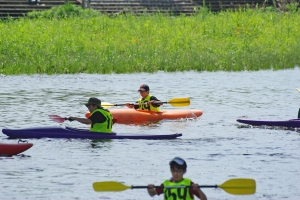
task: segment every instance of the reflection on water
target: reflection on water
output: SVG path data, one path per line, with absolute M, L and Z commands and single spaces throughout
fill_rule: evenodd
M 237 125 L 237 128 L 248 128 L 252 129 L 252 128 L 256 129 L 254 128 L 263 129 L 278 130 L 288 130 L 293 131 L 300 132 L 300 128 L 283 127 L 275 126 L 269 126 L 263 125 L 259 126 L 247 125 Z M 289 134 L 288 132 L 287 134 Z
M 109 144 L 113 141 L 110 139 L 92 139 L 90 143 L 92 148 L 96 148 L 109 150 L 111 148 L 111 144 Z
M 120 181 L 127 185 L 147 185 L 151 183 L 158 184 L 170 177 L 169 160 L 176 156 L 184 157 L 189 167 L 186 176 L 200 184 L 206 185 L 219 184 L 231 178 L 242 177 L 255 179 L 257 184 L 256 193 L 253 198 L 265 200 L 290 199 L 295 200 L 300 197 L 299 179 L 300 135 L 297 131 L 280 128 L 258 127 L 247 127 L 235 121 L 239 118 L 258 119 L 285 120 L 297 117 L 300 95 L 295 89 L 300 84 L 300 70 L 296 68 L 291 70 L 246 72 L 184 72 L 168 73 L 160 72 L 152 74 L 133 74 L 89 75 L 85 74 L 67 75 L 0 76 L 0 128 L 18 128 L 57 125 L 47 116 L 51 115 L 84 117 L 87 110 L 83 104 L 91 97 L 98 97 L 104 102 L 115 102 L 120 103 L 135 102 L 138 97 L 137 88 L 144 83 L 148 83 L 152 94 L 163 101 L 178 97 L 189 97 L 192 104 L 184 109 L 200 109 L 204 114 L 197 119 L 162 120 L 158 122 L 135 125 L 127 124 L 114 124 L 113 131 L 119 134 L 164 134 L 183 133 L 182 137 L 172 140 L 119 140 L 41 139 L 28 139 L 35 146 L 24 152 L 24 156 L 14 156 L 10 158 L 0 158 L 1 167 L 0 174 L 1 200 L 22 199 L 26 198 L 35 199 L 120 199 L 124 200 L 161 199 L 161 197 L 150 198 L 145 190 L 127 190 L 122 192 L 106 193 L 93 192 L 92 183 L 98 181 Z M 203 189 L 209 199 L 252 199 L 248 196 L 233 196 L 219 189 Z M 88 129 L 87 125 L 65 121 L 64 126 Z M 18 143 L 16 139 L 8 140 L 3 133 L 0 137 L 1 142 Z M 162 105 L 161 110 L 183 109 L 168 105 Z

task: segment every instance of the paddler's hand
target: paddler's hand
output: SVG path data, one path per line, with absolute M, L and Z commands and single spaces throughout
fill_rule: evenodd
M 193 184 L 192 186 L 194 190 L 198 191 L 199 189 L 199 188 L 198 184 Z
M 66 120 L 73 121 L 77 121 L 84 124 L 90 124 L 93 122 L 89 119 L 85 118 L 72 117 L 68 117 L 70 118 L 66 118 Z
M 197 191 L 199 195 L 201 200 L 207 200 L 207 197 L 206 196 L 200 188 L 198 184 L 195 183 L 192 185 L 193 189 L 193 190 Z
M 128 103 L 124 104 L 129 108 L 133 108 L 135 106 L 132 104 Z
M 150 196 L 154 196 L 156 193 L 155 188 L 154 190 L 154 185 L 153 184 L 149 184 L 147 189 Z
M 149 101 L 148 104 L 149 105 L 151 105 L 155 107 L 158 107 L 163 104 L 159 101 L 151 100 L 153 101 Z
M 72 121 L 76 120 L 76 117 L 70 117 L 65 119 L 68 119 L 66 120 Z

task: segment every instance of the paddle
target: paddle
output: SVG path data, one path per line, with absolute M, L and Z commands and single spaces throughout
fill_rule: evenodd
M 73 121 L 75 121 L 69 118 L 64 118 L 57 115 L 48 115 L 52 120 L 59 123 L 62 123 L 66 120 Z M 113 121 L 113 124 L 118 120 L 116 119 L 111 120 Z
M 224 190 L 226 192 L 230 194 L 239 195 L 254 194 L 256 190 L 256 184 L 255 180 L 246 178 L 236 178 L 228 180 L 227 181 L 220 185 L 199 185 L 200 188 L 220 188 Z M 148 186 L 127 186 L 119 182 L 111 181 L 107 181 L 103 182 L 94 182 L 93 185 L 94 190 L 98 192 L 114 192 L 123 191 L 127 189 L 135 189 L 148 188 Z M 187 188 L 192 186 L 168 186 L 164 188 Z M 163 188 L 165 187 L 163 186 L 153 186 L 156 188 Z
M 57 115 L 47 115 L 54 121 L 59 123 L 63 123 L 65 120 L 74 121 L 72 119 L 66 118 L 61 117 Z
M 190 99 L 188 98 L 174 98 L 170 100 L 165 102 L 160 102 L 164 104 L 169 104 L 175 107 L 179 107 L 188 106 L 190 105 Z M 124 106 L 127 104 L 113 104 L 105 102 L 104 101 L 101 105 L 102 107 L 107 108 L 114 106 Z M 130 105 L 138 105 L 140 104 L 134 103 L 130 103 Z
M 295 89 L 299 92 L 300 92 L 300 89 L 298 88 Z

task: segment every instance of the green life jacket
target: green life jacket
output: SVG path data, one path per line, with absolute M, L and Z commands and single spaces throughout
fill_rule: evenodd
M 138 101 L 139 105 L 140 104 L 138 109 L 143 110 L 147 110 L 152 111 L 159 112 L 160 109 L 158 108 L 160 107 L 156 107 L 152 106 L 152 104 L 149 106 L 148 104 L 144 104 L 148 102 L 149 102 L 151 97 L 152 97 L 152 95 L 148 95 L 144 100 L 140 99 Z
M 113 118 L 110 112 L 107 111 L 103 109 L 97 108 L 91 113 L 91 117 L 95 112 L 101 112 L 104 116 L 106 119 L 106 121 L 102 123 L 96 123 L 91 125 L 90 130 L 92 132 L 98 132 L 111 133 L 112 131 Z
M 164 200 L 193 200 L 193 199 L 190 195 L 190 188 L 186 187 L 188 188 L 164 188 Z M 171 182 L 170 180 L 166 180 L 162 183 L 165 187 L 172 186 L 190 186 L 192 181 L 190 179 L 186 178 L 185 177 L 182 181 L 178 182 Z

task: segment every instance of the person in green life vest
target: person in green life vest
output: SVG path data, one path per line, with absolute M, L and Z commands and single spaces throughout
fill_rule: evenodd
M 189 178 L 185 178 L 183 177 L 186 172 L 187 166 L 186 162 L 181 158 L 180 157 L 176 157 L 169 162 L 169 163 L 172 176 L 171 178 L 164 181 L 161 185 L 162 186 L 191 186 L 193 187 L 181 188 L 154 188 L 154 184 L 149 184 L 147 189 L 150 196 L 164 194 L 164 200 L 190 200 L 194 199 L 194 196 L 198 196 L 197 197 L 202 200 L 207 200 L 207 199 L 206 195 L 202 192 L 198 185 L 198 184 L 192 182 Z
M 113 119 L 112 115 L 108 110 L 101 107 L 101 100 L 91 97 L 85 105 L 88 109 L 91 114 L 89 118 L 85 118 L 69 117 L 69 119 L 73 121 L 74 120 L 84 124 L 91 124 L 90 131 L 92 132 L 96 132 L 111 133 L 112 131 Z
M 141 99 L 139 99 L 136 103 L 138 104 L 134 104 L 126 103 L 126 105 L 128 108 L 132 108 L 140 110 L 145 110 L 159 112 L 159 108 L 161 104 L 162 106 L 162 102 L 156 98 L 156 97 L 149 94 L 150 93 L 150 89 L 148 85 L 144 84 L 142 84 L 139 89 L 138 92 L 140 93 Z

